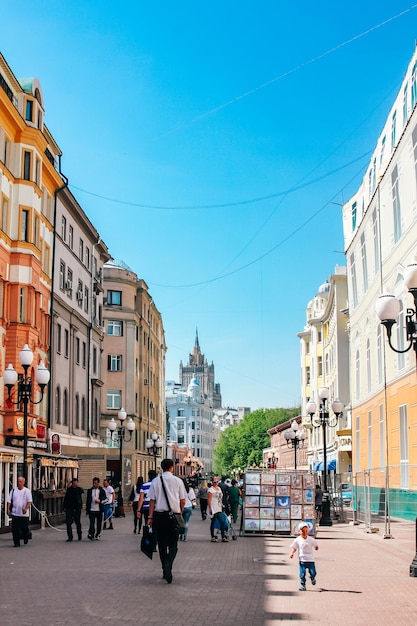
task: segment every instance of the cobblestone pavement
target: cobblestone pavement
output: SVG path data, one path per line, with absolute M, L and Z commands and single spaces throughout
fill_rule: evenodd
M 209 539 L 209 520 L 202 521 L 196 509 L 191 518 L 188 542 L 179 542 L 179 551 L 173 570 L 174 581 L 170 586 L 163 580 L 158 554 L 151 562 L 139 550 L 140 536 L 133 534 L 132 514 L 128 510 L 126 517 L 114 520 L 114 530 L 104 530 L 101 540 L 91 542 L 85 539 L 68 543 L 64 526 L 33 531 L 33 538 L 28 545 L 14 548 L 10 534 L 0 535 L 0 622 L 11 626 L 54 625 L 142 624 L 196 626 L 254 626 L 293 622 L 326 625 L 417 624 L 417 578 L 409 578 L 409 567 L 415 553 L 415 524 L 403 522 L 391 525 L 392 539 L 384 539 L 381 533 L 366 533 L 364 527 L 340 524 L 318 530 L 317 587 L 307 583 L 307 592 L 298 592 L 298 563 L 288 560 L 290 537 L 262 536 L 239 537 L 236 541 L 212 544 Z M 83 515 L 83 531 L 86 538 L 87 518 Z

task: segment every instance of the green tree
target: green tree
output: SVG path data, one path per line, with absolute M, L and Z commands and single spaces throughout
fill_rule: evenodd
M 220 434 L 219 440 L 214 450 L 214 471 L 221 475 L 231 475 L 232 471 L 239 467 L 243 469 L 255 465 L 262 463 L 262 450 L 270 446 L 270 438 L 267 432 L 271 428 L 300 414 L 300 407 L 293 408 L 259 409 L 248 415 L 238 424 L 228 428 Z

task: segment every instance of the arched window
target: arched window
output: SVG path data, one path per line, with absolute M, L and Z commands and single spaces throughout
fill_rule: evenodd
M 76 429 L 80 429 L 80 409 L 79 394 L 77 393 L 75 397 L 75 427 Z
M 56 424 L 60 424 L 60 414 L 61 408 L 60 404 L 61 398 L 60 388 L 61 387 L 57 386 L 55 394 L 55 422 Z

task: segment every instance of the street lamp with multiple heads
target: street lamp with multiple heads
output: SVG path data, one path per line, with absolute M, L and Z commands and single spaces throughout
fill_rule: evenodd
M 304 428 L 299 429 L 297 421 L 293 420 L 289 429 L 285 431 L 284 435 L 287 442 L 287 446 L 290 448 L 293 447 L 294 451 L 294 465 L 295 471 L 297 468 L 297 448 L 304 447 L 304 443 L 306 438 L 306 434 Z
M 24 370 L 24 374 L 18 374 L 10 363 L 3 374 L 3 381 L 8 390 L 8 401 L 15 405 L 23 405 L 24 424 L 23 447 L 23 469 L 26 485 L 28 481 L 27 455 L 28 441 L 28 407 L 30 401 L 33 404 L 38 404 L 43 400 L 45 387 L 49 383 L 50 377 L 50 372 L 45 366 L 43 361 L 40 362 L 35 375 L 35 379 L 41 390 L 41 396 L 38 401 L 32 400 L 32 378 L 28 375 L 28 371 L 33 361 L 34 355 L 26 343 L 23 348 L 19 353 L 19 362 Z M 18 383 L 17 394 L 17 401 L 12 400 L 11 392 L 16 382 Z
M 127 414 L 123 407 L 118 411 L 118 417 L 120 424 L 118 427 L 114 417 L 108 422 L 108 427 L 111 432 L 111 440 L 119 442 L 119 480 L 120 484 L 119 489 L 123 489 L 123 461 L 122 454 L 123 442 L 129 442 L 132 438 L 133 431 L 135 430 L 135 425 L 133 420 L 130 416 L 125 427 L 124 423 L 127 417 Z
M 156 460 L 160 453 L 162 449 L 164 444 L 163 440 L 155 430 L 147 440 L 146 443 L 147 450 L 148 448 L 148 453 L 154 455 L 154 470 L 157 471 L 157 462 Z
M 320 409 L 316 418 L 315 414 L 317 410 L 317 403 L 311 400 L 306 405 L 307 413 L 310 415 L 312 424 L 315 428 L 322 428 L 323 438 L 323 504 L 322 515 L 320 522 L 320 526 L 332 526 L 332 521 L 330 515 L 330 500 L 327 485 L 327 450 L 326 431 L 327 427 L 335 427 L 343 410 L 343 404 L 338 400 L 334 400 L 332 404 L 333 416 L 330 418 L 328 407 L 329 389 L 326 387 L 321 387 L 318 393 L 320 400 Z
M 401 302 L 391 294 L 385 293 L 379 297 L 376 303 L 376 312 L 383 326 L 385 327 L 389 345 L 392 350 L 397 353 L 404 353 L 413 348 L 417 359 L 417 257 L 415 257 L 413 262 L 406 267 L 403 274 L 404 282 L 413 298 L 414 304 L 414 308 L 411 307 L 407 308 L 405 327 L 406 338 L 408 345 L 403 349 L 394 347 L 391 338 L 393 325 L 397 322 L 401 308 Z M 410 577 L 417 577 L 417 518 L 416 516 L 415 526 L 416 548 L 416 552 L 410 567 Z

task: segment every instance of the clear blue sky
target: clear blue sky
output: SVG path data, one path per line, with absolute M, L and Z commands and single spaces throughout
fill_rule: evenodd
M 178 379 L 179 360 L 186 362 L 198 327 L 201 348 L 209 362 L 214 361 L 217 381 L 221 384 L 224 405 L 259 407 L 293 406 L 300 401 L 299 331 L 305 327 L 305 306 L 337 264 L 345 265 L 340 204 L 356 190 L 411 57 L 417 35 L 417 6 L 409 1 L 294 2 L 264 1 L 159 2 L 18 1 L 2 3 L 0 48 L 16 77 L 38 77 L 44 92 L 47 125 L 63 152 L 62 167 L 72 190 L 116 259 L 123 259 L 148 285 L 163 318 L 167 343 L 167 379 Z

